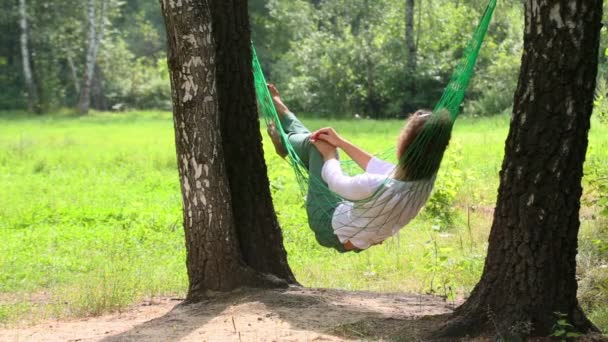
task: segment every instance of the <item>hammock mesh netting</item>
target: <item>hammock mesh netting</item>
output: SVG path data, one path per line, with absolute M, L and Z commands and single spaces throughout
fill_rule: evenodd
M 299 184 L 306 197 L 306 207 L 310 226 L 315 233 L 318 242 L 324 246 L 334 248 L 342 253 L 346 251 L 341 244 L 336 244 L 336 233 L 353 241 L 360 234 L 368 234 L 377 230 L 387 230 L 391 236 L 412 219 L 425 203 L 431 192 L 439 166 L 448 143 L 453 125 L 457 118 L 483 42 L 496 6 L 496 0 L 490 0 L 475 32 L 466 47 L 465 51 L 441 97 L 421 131 L 399 158 L 399 165 L 417 165 L 408 169 L 408 181 L 401 181 L 391 178 L 392 173 L 385 175 L 385 179 L 371 196 L 363 200 L 354 200 L 342 197 L 330 190 L 319 174 L 309 172 L 308 161 L 297 153 L 290 142 L 289 133 L 284 131 L 283 125 L 276 110 L 257 56 L 253 47 L 253 67 L 256 90 L 260 113 L 267 124 L 274 123 L 288 154 L 287 159 L 293 168 Z M 342 166 L 346 174 L 355 174 L 356 165 L 351 161 L 344 161 Z M 395 153 L 393 148 L 379 154 L 380 158 Z

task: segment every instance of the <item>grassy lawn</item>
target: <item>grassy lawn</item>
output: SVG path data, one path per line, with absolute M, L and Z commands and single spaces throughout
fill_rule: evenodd
M 169 112 L 102 114 L 79 118 L 57 116 L 34 117 L 13 113 L 0 113 L 0 284 L 0 323 L 23 319 L 91 315 L 119 309 L 144 298 L 162 295 L 184 295 L 187 287 L 180 196 L 173 138 L 173 124 Z M 482 270 L 509 120 L 506 116 L 483 119 L 463 119 L 458 122 L 437 183 L 437 189 L 447 196 L 449 204 L 439 203 L 422 214 L 395 238 L 364 253 L 340 255 L 318 246 L 307 226 L 302 198 L 289 165 L 274 155 L 272 146 L 265 137 L 264 146 L 276 208 L 283 230 L 291 267 L 302 284 L 313 287 L 334 287 L 346 289 L 435 293 L 450 300 L 467 295 L 478 280 Z M 582 210 L 580 265 L 583 288 L 589 284 L 588 313 L 604 329 L 608 328 L 607 298 L 589 278 L 606 280 L 607 251 L 600 252 L 593 242 L 607 235 L 605 221 L 600 220 L 595 207 L 588 205 Z M 402 121 L 325 121 L 304 119 L 311 129 L 331 125 L 349 139 L 374 153 L 392 147 Z M 590 158 L 599 163 L 608 160 L 608 128 L 595 123 L 590 135 L 591 147 Z

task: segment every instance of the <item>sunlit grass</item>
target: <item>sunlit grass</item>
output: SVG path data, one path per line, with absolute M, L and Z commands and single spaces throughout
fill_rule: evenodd
M 173 138 L 173 123 L 169 112 L 114 113 L 97 113 L 83 118 L 65 114 L 40 117 L 0 112 L 0 322 L 51 317 L 92 315 L 121 309 L 143 298 L 162 295 L 184 295 L 187 285 L 180 196 Z M 306 286 L 381 291 L 431 292 L 451 299 L 467 295 L 478 280 L 483 266 L 509 117 L 465 119 L 458 121 L 438 184 L 458 178 L 453 223 L 447 224 L 423 213 L 396 237 L 363 253 L 342 255 L 318 246 L 307 226 L 302 197 L 289 165 L 275 155 L 268 139 L 263 139 L 274 201 L 282 227 L 290 264 L 300 282 Z M 403 121 L 331 121 L 303 119 L 311 129 L 332 125 L 346 137 L 374 153 L 392 148 Z M 596 153 L 606 155 L 608 128 L 594 125 L 590 139 Z M 585 223 L 581 235 L 597 234 L 598 223 L 592 220 Z M 590 315 L 599 322 L 607 322 L 606 310 L 604 306 Z M 599 256 L 591 256 L 594 263 Z

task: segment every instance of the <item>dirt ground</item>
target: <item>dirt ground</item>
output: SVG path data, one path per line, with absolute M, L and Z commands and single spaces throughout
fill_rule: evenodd
M 70 321 L 51 321 L 33 326 L 8 329 L 0 329 L 0 341 L 240 341 L 348 341 L 353 340 L 418 341 L 441 322 L 445 314 L 452 311 L 454 305 L 444 302 L 441 298 L 423 295 L 388 294 L 320 289 L 311 289 L 294 287 L 286 290 L 242 290 L 229 294 L 220 295 L 201 303 L 190 305 L 181 305 L 180 301 L 165 298 L 137 305 L 122 313 Z

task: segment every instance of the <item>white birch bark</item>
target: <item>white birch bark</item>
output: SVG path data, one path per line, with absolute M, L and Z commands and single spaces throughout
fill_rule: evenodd
M 19 22 L 21 31 L 20 36 L 20 40 L 22 60 L 24 79 L 27 87 L 28 109 L 29 112 L 39 112 L 38 101 L 38 95 L 36 86 L 34 82 L 30 61 L 30 57 L 28 43 L 28 32 L 27 13 L 26 0 L 19 0 Z
M 81 115 L 87 114 L 90 106 L 91 86 L 95 70 L 95 66 L 100 45 L 103 38 L 105 22 L 105 11 L 107 3 L 107 0 L 101 0 L 101 9 L 98 19 L 95 13 L 95 0 L 89 0 L 87 15 L 89 24 L 88 39 L 88 47 L 86 57 L 85 67 L 80 95 L 79 106 L 79 111 Z

